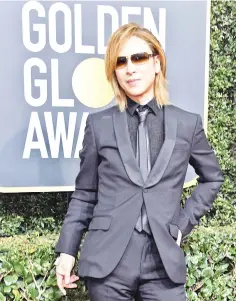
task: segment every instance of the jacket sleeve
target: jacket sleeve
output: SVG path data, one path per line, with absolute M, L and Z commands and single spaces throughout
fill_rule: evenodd
M 198 177 L 198 184 L 189 198 L 186 200 L 185 207 L 181 209 L 178 226 L 182 233 L 184 238 L 190 233 L 194 226 L 198 224 L 201 217 L 206 214 L 211 207 L 218 193 L 223 182 L 223 178 L 221 170 L 214 152 L 209 144 L 203 129 L 201 117 L 200 115 L 197 115 L 197 119 L 192 142 L 191 151 L 189 162 L 194 169 Z
M 94 208 L 97 202 L 98 180 L 98 170 L 99 158 L 95 138 L 92 119 L 91 115 L 88 115 L 83 142 L 83 146 L 80 152 L 80 170 L 76 178 L 75 185 L 75 190 L 72 195 L 66 215 L 63 224 L 58 242 L 56 248 L 56 253 L 66 253 L 76 257 L 77 255 L 83 234 L 87 229 L 92 217 Z

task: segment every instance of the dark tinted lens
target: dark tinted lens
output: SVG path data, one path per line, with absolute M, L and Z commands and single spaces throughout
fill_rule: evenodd
M 145 53 L 141 53 L 133 54 L 131 57 L 131 61 L 135 64 L 142 64 L 147 62 L 149 58 L 149 57 L 148 53 L 147 53 L 143 52 Z
M 125 57 L 118 57 L 117 60 L 116 68 L 121 68 L 125 67 L 125 66 L 127 62 L 127 58 Z

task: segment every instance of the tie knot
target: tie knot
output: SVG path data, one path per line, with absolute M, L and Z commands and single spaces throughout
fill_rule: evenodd
M 149 112 L 149 107 L 146 105 L 139 105 L 137 109 L 136 110 L 138 114 L 139 118 L 139 121 L 140 123 L 145 121 L 147 116 Z

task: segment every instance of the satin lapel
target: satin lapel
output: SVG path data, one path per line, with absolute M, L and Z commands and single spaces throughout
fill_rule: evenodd
M 139 186 L 143 186 L 144 182 L 137 162 L 134 154 L 130 139 L 130 135 L 129 135 L 126 111 L 120 112 L 118 109 L 113 115 L 113 121 L 114 127 L 117 143 L 121 158 L 123 162 L 126 171 L 131 181 Z
M 160 180 L 163 175 L 166 168 L 171 157 L 175 143 L 177 127 L 177 119 L 171 107 L 172 106 L 165 106 L 163 107 L 164 111 L 164 125 L 165 139 L 161 149 L 153 167 L 145 183 L 145 187 L 150 187 L 157 184 Z

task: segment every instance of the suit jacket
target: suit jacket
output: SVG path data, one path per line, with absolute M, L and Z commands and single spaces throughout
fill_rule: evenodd
M 87 276 L 101 278 L 111 273 L 121 258 L 132 234 L 144 200 L 152 233 L 168 276 L 176 283 L 186 283 L 186 265 L 183 249 L 176 244 L 177 231 L 180 229 L 184 237 L 188 235 L 199 220 L 210 208 L 218 192 L 223 181 L 221 170 L 214 152 L 211 148 L 204 133 L 200 116 L 183 110 L 172 105 L 164 106 L 164 120 L 165 140 L 153 167 L 145 183 L 144 182 L 131 145 L 127 123 L 126 112 L 120 112 L 117 106 L 89 115 L 87 120 L 82 150 L 80 152 L 80 171 L 77 176 L 75 188 L 63 225 L 55 252 L 63 252 L 75 256 L 78 252 L 84 231 L 88 230 L 81 252 L 79 260 L 79 275 L 83 277 Z M 181 196 L 188 164 L 192 165 L 199 177 L 197 186 L 187 201 L 183 209 L 181 205 Z

